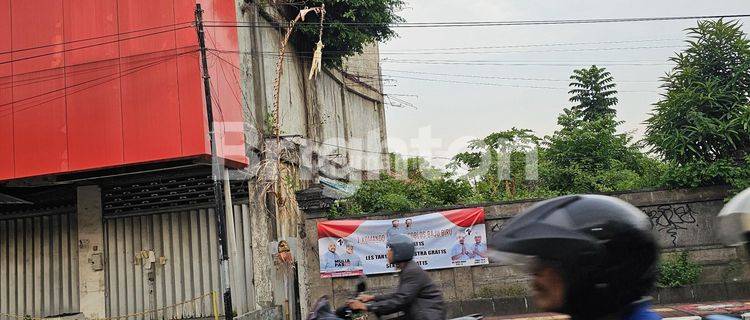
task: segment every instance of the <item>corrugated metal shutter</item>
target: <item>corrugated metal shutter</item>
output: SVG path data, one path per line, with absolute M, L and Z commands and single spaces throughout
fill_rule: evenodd
M 133 316 L 127 319 L 180 319 L 212 316 L 211 291 L 221 292 L 220 279 L 220 267 L 215 214 L 212 209 L 196 209 L 149 215 L 105 218 L 105 233 L 107 265 L 107 317 L 130 315 L 156 310 L 148 315 Z M 237 242 L 239 255 L 248 260 L 234 262 L 235 285 L 239 279 L 252 278 L 252 260 L 249 248 L 249 234 L 238 226 L 249 223 L 246 205 L 235 206 L 235 219 L 237 224 Z M 246 288 L 238 288 L 233 291 L 235 308 L 239 313 L 248 307 L 248 298 L 253 298 Z M 150 265 L 142 253 L 153 251 L 156 262 Z M 249 268 L 249 273 L 238 270 L 239 266 Z M 219 311 L 223 313 L 223 305 L 219 296 Z M 198 297 L 203 297 L 192 302 L 184 303 Z
M 253 281 L 254 270 L 253 269 L 253 261 L 250 210 L 246 204 L 234 205 L 235 235 L 235 243 L 237 247 L 237 256 L 231 259 L 232 273 L 232 287 L 233 305 L 238 315 L 240 315 L 256 309 L 255 292 Z
M 0 220 L 0 313 L 23 316 L 44 317 L 75 313 L 79 313 L 78 260 L 78 240 L 75 214 L 71 210 L 44 215 L 4 219 Z

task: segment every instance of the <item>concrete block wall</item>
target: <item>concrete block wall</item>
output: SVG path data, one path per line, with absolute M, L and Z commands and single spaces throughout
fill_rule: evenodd
M 653 230 L 658 239 L 665 255 L 687 250 L 692 260 L 704 267 L 699 284 L 688 289 L 662 289 L 654 294 L 657 301 L 663 300 L 667 303 L 726 297 L 744 296 L 739 287 L 750 279 L 750 269 L 747 256 L 743 251 L 722 246 L 715 235 L 714 218 L 722 207 L 728 194 L 726 187 L 710 187 L 697 189 L 665 190 L 611 194 L 633 204 L 643 210 L 651 219 Z M 508 267 L 495 265 L 429 271 L 432 278 L 441 286 L 446 300 L 464 313 L 481 312 L 488 314 L 506 314 L 534 311 L 528 298 L 528 276 Z M 316 222 L 326 219 L 319 216 L 308 216 L 306 221 L 307 237 L 304 244 L 308 261 L 310 294 L 313 301 L 324 294 L 330 296 L 336 305 L 340 305 L 353 294 L 356 279 L 347 278 L 323 279 L 319 277 L 317 249 Z M 519 201 L 514 202 L 485 205 L 487 233 L 496 231 L 509 219 L 535 203 L 537 201 Z M 396 287 L 398 279 L 393 274 L 368 277 L 370 291 L 376 293 L 387 292 Z M 362 219 L 388 219 L 422 214 L 446 209 L 435 209 L 395 214 L 376 214 L 363 216 Z M 680 290 L 687 292 L 681 295 Z

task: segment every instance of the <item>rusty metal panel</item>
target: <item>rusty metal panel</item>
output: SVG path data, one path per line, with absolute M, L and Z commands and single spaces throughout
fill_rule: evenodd
M 22 217 L 0 220 L 0 313 L 22 316 L 47 317 L 79 312 L 78 259 L 76 220 L 73 212 L 59 212 L 54 214 L 40 216 Z
M 213 311 L 210 293 L 214 291 L 221 294 L 219 248 L 215 215 L 212 209 L 194 209 L 148 215 L 117 217 L 105 217 L 105 255 L 107 259 L 107 317 L 117 317 L 133 315 L 127 319 L 185 319 L 213 316 Z M 233 282 L 234 309 L 239 313 L 246 312 L 256 307 L 251 282 L 252 276 L 252 259 L 249 244 L 241 235 L 247 234 L 238 228 L 237 244 L 238 260 L 230 264 L 233 268 L 232 272 L 236 277 Z M 250 226 L 247 205 L 236 205 L 235 222 L 240 228 Z M 224 312 L 220 296 L 218 310 Z

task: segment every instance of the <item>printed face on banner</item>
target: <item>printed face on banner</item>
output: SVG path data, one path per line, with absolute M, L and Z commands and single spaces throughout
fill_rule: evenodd
M 411 237 L 415 244 L 415 261 L 425 269 L 437 269 L 488 264 L 487 250 L 483 208 L 471 208 L 432 213 L 403 219 L 383 220 L 342 220 L 318 222 L 318 238 L 321 277 L 326 278 L 388 273 L 397 271 L 396 266 L 388 263 L 386 254 L 388 241 L 393 235 L 404 234 Z

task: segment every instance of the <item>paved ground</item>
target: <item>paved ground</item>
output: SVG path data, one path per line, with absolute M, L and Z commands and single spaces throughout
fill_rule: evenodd
M 722 302 L 709 302 L 697 304 L 688 304 L 672 305 L 656 306 L 652 309 L 665 318 L 701 317 L 705 316 L 718 314 L 731 315 L 739 317 L 741 314 L 750 312 L 750 301 L 726 301 Z M 568 316 L 550 313 L 540 313 L 538 314 L 527 314 L 484 318 L 490 320 L 567 320 Z

